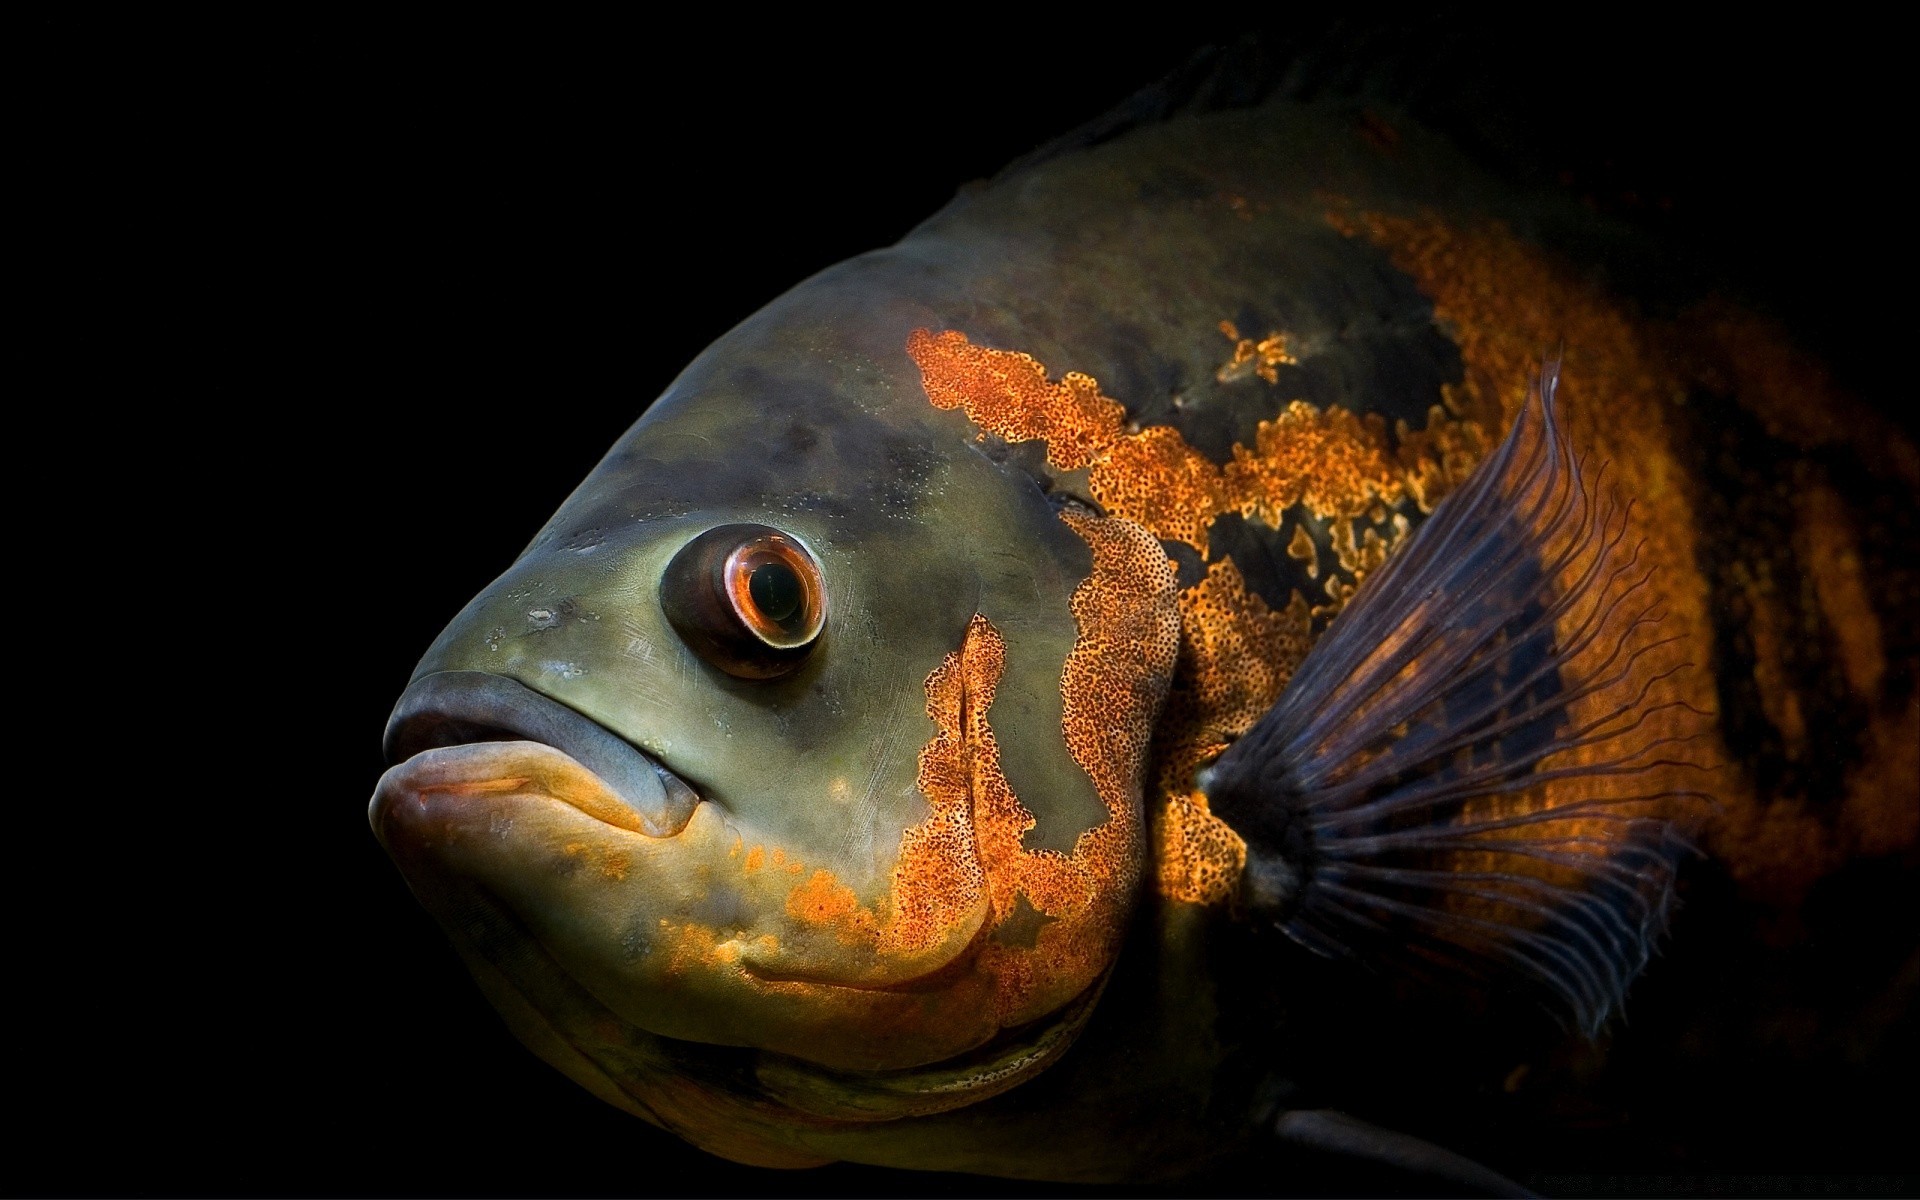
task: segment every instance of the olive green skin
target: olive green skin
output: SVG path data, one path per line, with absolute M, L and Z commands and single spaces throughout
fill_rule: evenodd
M 415 673 L 479 669 L 511 677 L 601 722 L 809 861 L 828 861 L 865 897 L 883 888 L 901 832 L 928 812 L 914 785 L 917 752 L 935 734 L 922 685 L 979 612 L 1007 639 L 1007 666 L 992 713 L 1007 780 L 1038 821 L 1026 844 L 1065 850 L 1106 813 L 1061 740 L 1060 668 L 1076 634 L 1066 600 L 1089 572 L 1089 550 L 1058 518 L 1050 491 L 1085 495 L 1079 479 L 1046 469 L 1033 451 L 980 440 L 962 413 L 935 410 L 904 347 L 913 330 L 960 330 L 975 344 L 1030 353 L 1053 374 L 1085 371 L 1141 425 L 1171 424 L 1216 463 L 1252 437 L 1279 395 L 1418 423 L 1462 372 L 1459 350 L 1435 324 L 1430 302 L 1366 240 L 1344 237 L 1326 221 L 1329 194 L 1362 209 L 1433 210 L 1464 224 L 1495 217 L 1536 242 L 1577 247 L 1630 277 L 1649 260 L 1644 249 L 1569 205 L 1508 196 L 1416 128 L 1383 155 L 1344 110 L 1276 104 L 1161 123 L 1023 168 L 967 192 L 897 245 L 833 267 L 778 298 L 699 356 L 573 494 L 511 569 L 456 617 Z M 1146 898 L 1085 1033 L 1061 1062 L 1008 1093 L 940 1115 L 838 1125 L 743 1117 L 795 1163 L 825 1159 L 1058 1180 L 1136 1180 L 1178 1176 L 1262 1146 L 1277 1103 L 1316 1106 L 1324 1096 L 1292 1091 L 1292 1046 L 1348 1034 L 1274 1008 L 1262 971 L 1299 983 L 1321 967 L 1269 941 L 1256 968 L 1230 913 Z M 612 1018 L 593 987 L 568 978 L 498 901 L 428 872 L 411 877 L 511 1025 L 536 1051 L 613 1103 L 646 1115 L 623 1084 L 664 1069 L 744 1092 L 754 1089 L 753 1013 L 733 1013 L 726 1037 Z M 817 554 L 828 586 L 828 632 L 804 668 L 778 681 L 736 680 L 696 658 L 665 623 L 654 588 L 670 556 L 700 531 L 724 522 L 760 522 L 793 534 Z M 1232 553 L 1253 590 L 1276 602 L 1320 589 L 1263 529 L 1222 521 L 1210 558 Z M 1282 366 L 1278 389 L 1220 382 L 1223 319 L 1252 334 L 1283 328 L 1298 364 Z M 839 777 L 863 782 L 858 815 L 816 803 Z M 1169 546 L 1187 581 L 1199 566 L 1191 551 Z M 1223 196 L 1260 206 L 1263 220 L 1248 222 Z

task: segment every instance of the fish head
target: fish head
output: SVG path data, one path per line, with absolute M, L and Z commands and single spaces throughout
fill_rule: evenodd
M 858 261 L 751 318 L 695 361 L 605 458 L 509 569 L 461 611 L 423 658 L 387 729 L 389 761 L 369 813 L 378 836 L 523 1041 L 597 1091 L 734 1158 L 756 1156 L 711 1131 L 716 1093 L 764 1105 L 774 1075 L 809 1081 L 966 1062 L 1083 1011 L 1115 954 L 1142 869 L 1141 777 L 1148 733 L 1173 665 L 1175 620 L 1166 554 L 1140 529 L 1047 495 L 1032 472 L 980 440 L 961 416 L 931 406 L 906 344 L 931 318 L 922 305 L 860 284 Z M 980 1093 L 947 1081 L 946 1104 Z

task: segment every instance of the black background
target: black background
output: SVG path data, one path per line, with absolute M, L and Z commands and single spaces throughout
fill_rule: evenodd
M 895 240 L 970 180 L 1108 107 L 1204 42 L 1239 32 L 1231 17 L 1102 30 L 1030 29 L 1015 15 L 903 12 L 846 27 L 707 9 L 656 21 L 274 19 L 229 24 L 30 18 L 18 45 L 26 68 L 9 191 L 27 202 L 15 229 L 29 264 L 16 477 L 38 480 L 15 511 L 18 682 L 38 716 L 23 722 L 10 874 L 16 971 L 9 1094 L 35 1116 L 15 1126 L 9 1192 L 494 1194 L 1001 1191 L 996 1182 L 844 1168 L 771 1175 L 712 1160 L 590 1098 L 512 1042 L 375 843 L 365 823 L 386 711 L 439 626 L 509 561 L 601 453 L 699 349 L 789 285 L 844 257 Z M 1912 138 L 1894 128 L 1902 65 L 1887 29 L 1680 26 L 1663 9 L 1505 24 L 1424 8 L 1363 27 L 1355 72 L 1378 43 L 1433 46 L 1414 82 L 1439 110 L 1472 117 L 1461 141 L 1501 171 L 1576 194 L 1696 253 L 1828 355 L 1843 381 L 1912 422 L 1891 358 L 1910 342 L 1907 207 L 1894 183 Z M 1336 1178 L 1247 1180 L 1250 1188 L 1340 1188 Z M 1307 22 L 1278 36 L 1348 38 Z M 1809 1151 L 1799 1169 L 1850 1170 Z

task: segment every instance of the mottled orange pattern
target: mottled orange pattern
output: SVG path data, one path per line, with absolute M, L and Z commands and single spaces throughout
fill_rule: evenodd
M 1644 600 L 1623 608 L 1623 617 L 1657 602 L 1657 637 L 1673 641 L 1642 656 L 1630 677 L 1569 707 L 1574 728 L 1587 726 L 1646 688 L 1638 707 L 1644 717 L 1625 742 L 1606 742 L 1570 749 L 1543 763 L 1543 769 L 1595 768 L 1637 748 L 1653 747 L 1633 762 L 1645 768 L 1632 776 L 1595 774 L 1476 803 L 1475 817 L 1551 808 L 1590 799 L 1721 791 L 1720 781 L 1703 768 L 1716 758 L 1699 736 L 1711 727 L 1698 715 L 1716 709 L 1712 676 L 1706 665 L 1712 644 L 1706 591 L 1694 550 L 1694 516 L 1669 447 L 1669 412 L 1683 391 L 1629 312 L 1594 285 L 1539 253 L 1498 225 L 1462 233 L 1434 219 L 1368 215 L 1335 224 L 1380 243 L 1434 301 L 1436 319 L 1461 347 L 1465 378 L 1446 393 L 1449 404 L 1498 428 L 1518 412 L 1543 351 L 1561 346 L 1563 415 L 1573 445 L 1605 467 L 1602 486 L 1635 503 L 1624 544 L 1639 547 L 1639 563 L 1652 574 Z M 1570 667 L 1576 677 L 1593 677 L 1628 634 L 1611 629 Z M 1572 820 L 1544 827 L 1544 836 L 1581 838 L 1603 846 L 1618 832 L 1604 822 Z M 1667 814 L 1696 827 L 1708 809 L 1697 801 L 1667 803 Z M 1562 575 L 1569 583 L 1591 558 L 1582 552 Z M 1573 633 L 1584 606 L 1560 621 L 1562 636 Z M 1468 858 L 1464 868 L 1490 869 Z
M 1206 554 L 1208 526 L 1230 511 L 1278 527 L 1285 508 L 1300 503 L 1322 518 L 1351 518 L 1412 493 L 1427 508 L 1463 477 L 1489 441 L 1479 428 L 1434 408 L 1426 431 L 1401 430 L 1399 450 L 1391 448 L 1385 421 L 1294 400 L 1258 426 L 1255 447 L 1237 446 L 1224 468 L 1193 449 L 1174 427 L 1162 425 L 1127 431 L 1123 406 L 1104 396 L 1093 378 L 1072 371 L 1053 384 L 1040 363 L 1027 354 L 976 346 L 958 331 L 913 333 L 906 348 L 920 369 L 929 398 L 938 408 L 962 408 L 981 430 L 1009 441 L 1044 440 L 1050 465 L 1063 470 L 1086 468 L 1091 495 L 1112 515 L 1137 523 L 1162 540 L 1183 542 Z
M 1357 214 L 1342 210 L 1328 214 L 1336 228 L 1374 242 L 1433 299 L 1436 319 L 1461 346 L 1466 377 L 1447 397 L 1458 410 L 1492 426 L 1517 411 L 1532 364 L 1546 347 L 1565 346 L 1563 377 L 1572 439 L 1607 465 L 1613 488 L 1636 502 L 1632 536 L 1644 540 L 1643 561 L 1654 566 L 1664 634 L 1682 639 L 1647 662 L 1649 671 L 1677 670 L 1650 700 L 1683 699 L 1706 711 L 1717 707 L 1708 664 L 1713 634 L 1699 552 L 1702 539 L 1720 535 L 1698 520 L 1683 459 L 1699 449 L 1682 445 L 1680 408 L 1697 385 L 1732 396 L 1776 437 L 1798 446 L 1845 442 L 1878 471 L 1911 482 L 1920 477 L 1910 444 L 1835 391 L 1829 379 L 1768 324 L 1716 304 L 1671 324 L 1640 319 L 1593 281 L 1494 223 L 1462 229 L 1431 215 Z M 1729 763 L 1706 783 L 1722 802 L 1705 824 L 1706 845 L 1746 885 L 1788 902 L 1852 854 L 1910 847 L 1920 826 L 1913 788 L 1920 764 L 1920 708 L 1912 703 L 1877 713 L 1864 735 L 1865 757 L 1850 773 L 1844 809 L 1836 822 L 1788 799 L 1759 803 L 1753 781 Z M 1877 704 L 1878 625 L 1839 497 L 1818 483 L 1799 496 L 1800 527 L 1792 533 L 1816 567 L 1815 600 L 1839 638 L 1842 665 L 1865 703 Z M 1806 713 L 1782 666 L 1796 600 L 1762 564 L 1737 564 L 1755 678 L 1766 716 L 1789 745 L 1804 734 Z M 1675 710 L 1655 718 L 1649 733 L 1682 733 L 1686 719 Z M 1701 787 L 1700 772 L 1675 771 L 1648 786 Z
M 882 951 L 917 951 L 935 944 L 979 903 L 987 881 L 976 842 L 975 803 L 982 791 L 1007 791 L 986 714 L 1004 664 L 1004 643 L 984 618 L 975 615 L 960 649 L 949 655 L 926 679 L 927 711 L 938 731 L 920 755 L 917 785 L 933 810 L 928 819 L 904 832 L 893 876 L 891 909 L 879 936 Z
M 1178 646 L 1172 568 L 1158 544 L 1136 525 L 1089 514 L 1067 513 L 1062 519 L 1091 546 L 1094 567 L 1069 600 L 1079 633 L 1062 669 L 1062 736 L 1108 812 L 1105 821 L 1080 833 L 1070 854 L 1023 844 L 1037 820 L 1005 779 L 990 711 L 1007 661 L 1007 644 L 986 617 L 975 614 L 960 645 L 926 678 L 927 710 L 936 732 L 920 755 L 917 783 L 931 810 L 927 818 L 904 832 L 888 895 L 870 910 L 827 870 L 814 870 L 786 894 L 786 915 L 881 956 L 923 954 L 984 920 L 983 935 L 970 937 L 959 959 L 945 965 L 957 986 L 981 991 L 997 1027 L 1018 1024 L 1053 1012 L 1096 981 L 1113 959 L 1141 868 L 1142 818 L 1137 798 L 1153 727 Z M 1030 941 L 994 939 L 993 932 L 1024 908 L 1040 919 Z M 692 942 L 709 962 L 724 946 L 696 937 Z M 788 871 L 801 872 L 805 866 L 776 849 L 771 859 Z M 761 846 L 746 853 L 747 870 L 765 859 Z
M 1500 425 L 1452 418 L 1444 408 L 1432 406 L 1424 429 L 1412 430 L 1404 420 L 1396 425 L 1397 459 L 1405 489 L 1422 511 L 1430 512 L 1440 499 L 1464 482 L 1492 447 Z
M 1057 383 L 1049 382 L 1043 366 L 1029 355 L 997 351 L 974 345 L 960 332 L 916 330 L 910 336 L 906 349 L 921 369 L 923 384 L 931 402 L 940 409 L 962 408 L 975 424 L 1013 442 L 1040 439 L 1046 443 L 1050 465 L 1066 471 L 1086 466 L 1099 451 L 1121 436 L 1125 410 L 1100 394 L 1096 381 L 1080 373 L 1069 373 Z
M 1154 426 L 1115 441 L 1088 469 L 1091 494 L 1109 513 L 1140 524 L 1158 538 L 1186 543 L 1206 553 L 1208 527 L 1217 516 L 1236 507 L 1221 470 L 1186 443 L 1178 431 L 1169 426 Z
M 1288 340 L 1284 333 L 1274 330 L 1260 340 L 1242 337 L 1233 322 L 1223 320 L 1218 326 L 1222 334 L 1235 343 L 1229 360 L 1216 371 L 1216 382 L 1230 383 L 1255 375 L 1271 385 L 1278 384 L 1278 366 L 1298 364 L 1298 359 L 1287 350 Z
M 1179 595 L 1182 652 L 1156 734 L 1155 761 L 1157 791 L 1162 800 L 1155 823 L 1156 885 L 1163 896 L 1198 903 L 1216 903 L 1229 898 L 1245 866 L 1246 846 L 1238 834 L 1210 812 L 1205 795 L 1192 786 L 1193 774 L 1249 728 L 1274 703 L 1311 645 L 1311 618 L 1306 602 L 1296 594 L 1288 610 L 1273 613 L 1259 596 L 1248 591 L 1238 570 L 1229 558 L 1211 565 L 1205 577 Z
M 1361 418 L 1337 406 L 1324 412 L 1296 399 L 1275 418 L 1258 424 L 1255 447 L 1234 446 L 1233 461 L 1225 468 L 1226 490 L 1235 509 L 1277 529 L 1287 508 L 1302 503 L 1319 516 L 1350 517 L 1362 515 L 1377 501 L 1396 502 L 1406 490 L 1399 466 L 1388 450 L 1385 421 L 1373 413 Z
M 959 331 L 915 331 L 907 345 L 936 407 L 962 408 L 983 432 L 1012 441 L 1045 438 L 1049 463 L 1060 469 L 1086 468 L 1091 495 L 1111 514 L 1162 540 L 1188 544 L 1205 555 L 1212 521 L 1231 511 L 1278 528 L 1288 507 L 1299 505 L 1332 522 L 1332 548 L 1343 567 L 1359 578 L 1377 566 L 1391 548 L 1389 538 L 1371 529 L 1356 539 L 1348 519 L 1364 516 L 1385 524 L 1395 542 L 1410 529 L 1403 516 L 1387 522 L 1385 506 L 1410 496 L 1428 509 L 1468 475 L 1491 441 L 1480 426 L 1433 408 L 1426 430 L 1399 429 L 1391 440 L 1384 421 L 1294 400 L 1257 426 L 1254 447 L 1238 446 L 1224 467 L 1199 454 L 1171 425 L 1128 431 L 1123 408 L 1085 374 L 1071 373 L 1051 384 L 1044 367 L 1027 354 L 975 346 Z M 1311 619 L 1334 614 L 1347 593 L 1338 578 L 1325 581 L 1334 602 L 1312 612 L 1300 596 L 1280 614 L 1247 589 L 1236 567 L 1225 559 L 1179 596 L 1180 643 L 1172 693 L 1154 738 L 1150 810 L 1157 887 L 1165 896 L 1206 904 L 1228 897 L 1245 862 L 1240 837 L 1210 814 L 1192 774 L 1248 728 L 1273 701 L 1311 644 Z M 1249 346 L 1247 361 L 1287 361 L 1281 334 Z
M 1069 511 L 1061 517 L 1093 549 L 1093 568 L 1069 600 L 1079 633 L 1062 674 L 1063 734 L 1070 754 L 1092 781 L 1110 819 L 1080 834 L 1070 857 L 1049 851 L 1023 852 L 1021 891 L 1041 914 L 1055 919 L 1042 925 L 1030 950 L 995 942 L 987 952 L 1008 978 L 1006 1024 L 1033 1019 L 1058 1007 L 1093 983 L 1117 951 L 1141 866 L 1143 842 L 1139 796 L 1153 729 L 1178 650 L 1179 627 L 1172 567 L 1158 543 L 1133 523 Z
M 872 914 L 861 907 L 853 890 L 839 883 L 831 871 L 816 869 L 804 884 L 794 888 L 787 897 L 786 910 L 790 916 L 810 924 L 832 927 L 844 942 L 856 942 L 867 940 L 873 928 Z
M 1025 849 L 1020 838 L 1035 824 L 1031 812 L 1010 794 L 998 772 L 975 803 L 981 854 L 992 882 L 995 924 L 1010 918 L 1021 899 L 1043 919 L 1029 946 L 990 938 L 981 951 L 981 966 L 996 979 L 997 1021 L 1004 1026 L 1032 1020 L 1055 1010 L 1097 980 L 1117 951 L 1142 861 L 1142 821 L 1137 797 L 1153 725 L 1178 646 L 1172 570 L 1160 547 L 1136 525 L 1068 511 L 1061 517 L 1093 550 L 1093 569 L 1069 600 L 1079 633 L 1062 670 L 1063 735 L 1074 760 L 1088 773 L 1109 819 L 1079 835 L 1071 853 Z

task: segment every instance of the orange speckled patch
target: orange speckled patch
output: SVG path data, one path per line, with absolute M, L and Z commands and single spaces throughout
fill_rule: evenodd
M 1196 903 L 1216 903 L 1229 898 L 1245 864 L 1245 841 L 1209 811 L 1205 796 L 1191 786 L 1194 773 L 1250 727 L 1277 700 L 1293 670 L 1311 647 L 1311 617 L 1305 601 L 1296 594 L 1288 610 L 1274 613 L 1258 595 L 1249 592 L 1231 559 L 1212 564 L 1204 578 L 1180 594 L 1181 654 L 1157 734 L 1154 758 L 1163 802 L 1155 828 L 1157 886 L 1163 896 Z
M 1474 420 L 1452 420 L 1440 406 L 1430 408 L 1426 426 L 1416 432 L 1400 421 L 1397 431 L 1397 460 L 1403 472 L 1407 492 L 1423 511 L 1430 512 L 1438 501 L 1466 480 L 1478 464 L 1493 449 L 1489 426 Z
M 659 923 L 661 931 L 660 945 L 665 954 L 665 969 L 670 975 L 710 969 L 714 964 L 732 965 L 740 958 L 741 947 L 737 941 L 723 938 L 711 927 L 695 922 L 673 922 L 663 919 Z
M 852 889 L 839 883 L 831 872 L 819 868 L 805 882 L 793 888 L 785 902 L 788 915 L 809 924 L 832 927 L 844 942 L 858 942 L 870 939 L 874 923 L 873 913 L 861 907 Z
M 1233 322 L 1223 320 L 1218 327 L 1223 335 L 1235 343 L 1229 360 L 1216 371 L 1216 381 L 1229 384 L 1256 375 L 1270 385 L 1278 383 L 1278 365 L 1297 365 L 1298 359 L 1287 351 L 1287 335 L 1274 330 L 1262 339 L 1243 338 Z
M 1178 431 L 1169 426 L 1154 426 L 1112 442 L 1089 468 L 1089 486 L 1093 497 L 1113 515 L 1138 523 L 1159 538 L 1186 543 L 1205 553 L 1208 528 L 1216 517 L 1236 507 L 1220 469 L 1187 444 Z
M 1093 570 L 1070 598 L 1079 633 L 1062 673 L 1063 734 L 1074 760 L 1089 774 L 1109 819 L 1080 834 L 1071 853 L 1027 849 L 1022 841 L 1036 819 L 1007 784 L 988 717 L 995 687 L 1005 666 L 1006 644 L 986 618 L 975 615 L 963 646 L 930 675 L 927 689 L 937 734 L 922 755 L 919 784 L 934 812 L 909 832 L 895 874 L 892 916 L 881 942 L 907 948 L 937 940 L 985 898 L 994 927 L 1013 916 L 1020 898 L 1047 919 L 1029 947 L 982 941 L 979 965 L 992 979 L 997 1022 L 1005 1027 L 1052 1012 L 1094 981 L 1112 960 L 1139 872 L 1141 825 L 1136 797 L 1154 716 L 1177 650 L 1171 569 L 1157 543 L 1132 524 L 1070 513 L 1062 517 L 1093 549 Z
M 1227 491 L 1239 511 L 1277 529 L 1285 509 L 1301 503 L 1320 516 L 1352 517 L 1364 514 L 1377 501 L 1396 502 L 1406 490 L 1397 465 L 1388 450 L 1385 421 L 1373 413 L 1361 418 L 1338 407 L 1322 412 L 1302 401 L 1293 401 L 1277 418 L 1259 423 L 1255 448 L 1234 447 L 1234 459 L 1225 469 Z
M 920 755 L 917 785 L 933 810 L 926 821 L 905 831 L 893 875 L 891 914 L 879 937 L 883 951 L 914 952 L 935 945 L 974 910 L 987 886 L 975 831 L 975 796 L 982 790 L 1006 791 L 986 714 L 1005 661 L 1004 643 L 986 620 L 976 614 L 969 625 L 962 647 L 948 656 L 926 679 L 927 711 L 938 731 Z
M 1060 470 L 1073 470 L 1087 465 L 1097 453 L 1122 435 L 1123 408 L 1100 394 L 1097 383 L 1086 375 L 1071 372 L 1055 384 L 1048 380 L 1043 366 L 1029 355 L 997 351 L 973 345 L 962 333 L 915 330 L 906 347 L 922 371 L 923 385 L 934 406 L 944 409 L 961 407 L 975 424 L 1012 442 L 1040 439 L 1047 443 L 1049 463 Z

